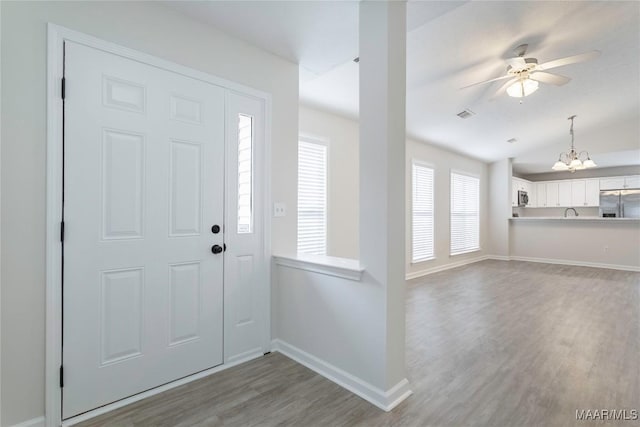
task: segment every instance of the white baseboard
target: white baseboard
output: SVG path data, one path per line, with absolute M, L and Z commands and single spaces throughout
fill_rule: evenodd
M 71 426 L 114 410 L 174 388 L 208 376 L 256 358 L 262 356 L 264 352 L 261 351 L 249 354 L 246 357 L 237 359 L 233 361 L 222 364 L 215 367 L 195 374 L 155 388 L 101 407 L 74 417 L 67 419 L 62 422 L 63 427 Z M 44 417 L 42 426 L 44 427 Z
M 46 417 L 43 416 L 35 418 L 14 425 L 11 427 L 45 427 L 45 418 Z
M 599 268 L 627 271 L 640 272 L 640 266 L 620 265 L 616 264 L 598 263 L 570 260 L 552 259 L 531 257 L 513 256 L 509 256 L 510 260 L 531 262 L 575 266 Z
M 491 258 L 490 256 L 485 255 L 476 257 L 453 262 L 438 266 L 421 270 L 415 272 L 407 273 L 404 280 L 409 280 L 424 276 L 443 271 L 478 262 Z
M 510 261 L 511 259 L 511 257 L 510 256 L 498 255 L 489 255 L 487 258 L 487 259 L 505 261 Z
M 457 262 L 451 263 L 428 269 L 406 274 L 406 280 L 408 280 L 451 269 L 477 262 L 490 259 L 492 260 L 509 261 L 513 260 L 530 262 L 543 263 L 562 265 L 588 267 L 610 269 L 626 271 L 640 272 L 640 266 L 636 266 L 613 264 L 588 262 L 571 260 L 555 259 L 531 257 L 496 255 L 486 255 Z
M 381 409 L 385 411 L 390 411 L 413 393 L 410 389 L 408 380 L 405 378 L 396 385 L 387 391 L 382 390 L 306 352 L 279 339 L 272 340 L 272 351 L 277 351 L 303 365 L 344 388 L 357 395 Z

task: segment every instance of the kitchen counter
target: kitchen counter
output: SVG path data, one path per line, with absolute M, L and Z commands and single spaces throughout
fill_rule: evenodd
M 512 217 L 508 219 L 518 221 L 534 221 L 549 220 L 572 221 L 599 221 L 608 222 L 631 221 L 640 221 L 640 218 L 608 218 L 589 216 L 584 216 L 552 217 L 540 216 L 542 217 L 530 217 Z
M 640 271 L 640 218 L 605 218 L 585 215 L 576 217 L 548 216 L 530 216 L 510 218 L 509 225 L 509 251 L 511 259 L 619 269 L 635 271 Z

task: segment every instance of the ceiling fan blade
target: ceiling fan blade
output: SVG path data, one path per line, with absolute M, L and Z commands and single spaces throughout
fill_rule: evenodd
M 511 75 L 506 75 L 492 79 L 476 83 L 460 88 L 460 89 L 464 89 L 475 86 L 492 82 L 496 81 L 501 80 L 512 77 Z
M 518 81 L 520 79 L 517 77 L 510 80 L 505 83 L 493 94 L 489 100 L 491 101 L 505 93 L 507 88 Z
M 569 77 L 564 76 L 550 73 L 546 72 L 536 72 L 530 73 L 529 78 L 543 83 L 550 84 L 558 86 L 561 86 L 567 83 L 571 80 Z
M 572 64 L 587 61 L 595 58 L 600 56 L 601 52 L 597 50 L 592 51 L 576 55 L 558 59 L 550 61 L 540 64 L 536 67 L 539 70 L 548 70 L 554 68 Z
M 520 69 L 526 67 L 526 62 L 524 58 L 519 56 L 507 59 L 506 62 L 508 65 L 515 69 Z

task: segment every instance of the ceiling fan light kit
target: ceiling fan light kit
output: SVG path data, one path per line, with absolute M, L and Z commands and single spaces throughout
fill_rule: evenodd
M 593 59 L 600 55 L 600 52 L 596 50 L 580 54 L 553 60 L 539 64 L 537 58 L 525 57 L 528 46 L 526 43 L 513 49 L 516 56 L 506 60 L 507 65 L 506 74 L 499 77 L 466 86 L 462 89 L 501 80 L 510 79 L 500 87 L 492 97 L 492 99 L 505 93 L 512 97 L 518 98 L 522 98 L 532 94 L 539 88 L 539 83 L 552 84 L 550 85 L 561 86 L 572 80 L 568 77 L 547 72 L 547 70 Z
M 508 95 L 512 97 L 520 98 L 525 97 L 529 95 L 538 90 L 539 86 L 538 82 L 529 78 L 524 78 L 509 86 L 506 90 Z
M 581 170 L 598 166 L 590 157 L 587 151 L 578 152 L 575 148 L 574 141 L 574 130 L 573 126 L 576 115 L 574 115 L 568 118 L 571 122 L 570 128 L 571 142 L 570 150 L 560 153 L 558 159 L 552 167 L 552 170 L 557 171 L 569 171 L 573 173 L 577 170 Z

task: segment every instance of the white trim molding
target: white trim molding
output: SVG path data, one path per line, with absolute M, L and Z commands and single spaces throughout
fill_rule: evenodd
M 552 264 L 574 266 L 598 268 L 627 271 L 640 272 L 640 266 L 600 263 L 571 260 L 553 259 L 516 256 L 510 256 L 509 260 Z
M 365 270 L 360 264 L 358 260 L 320 255 L 303 254 L 299 254 L 293 255 L 281 255 L 273 256 L 275 264 L 280 266 L 302 270 L 333 276 L 355 281 L 361 281 L 362 275 Z
M 486 260 L 513 261 L 520 261 L 551 264 L 562 265 L 586 267 L 610 269 L 625 271 L 640 272 L 640 266 L 636 266 L 613 264 L 599 263 L 569 260 L 513 256 L 495 255 L 486 255 L 477 257 L 422 270 L 406 274 L 406 281 L 435 273 Z
M 457 261 L 434 267 L 412 272 L 407 273 L 405 277 L 406 281 L 435 273 L 451 269 L 474 263 L 486 260 L 492 257 L 484 255 L 480 256 Z
M 408 380 L 405 378 L 389 390 L 384 391 L 306 352 L 279 339 L 272 340 L 272 351 L 276 351 L 303 365 L 317 373 L 367 401 L 386 412 L 390 411 L 412 394 Z
M 45 418 L 46 417 L 43 416 L 35 418 L 13 425 L 12 427 L 44 427 L 45 425 Z
M 62 282 L 61 269 L 62 249 L 60 239 L 60 229 L 62 218 L 62 128 L 63 105 L 60 97 L 63 72 L 63 50 L 65 41 L 71 41 L 185 76 L 222 87 L 229 90 L 264 100 L 265 110 L 265 136 L 263 180 L 265 186 L 264 203 L 264 246 L 265 260 L 269 260 L 271 244 L 271 196 L 270 192 L 271 180 L 271 120 L 272 96 L 268 93 L 197 70 L 66 28 L 50 23 L 47 28 L 47 143 L 46 185 L 46 330 L 45 393 L 45 415 L 42 426 L 57 427 L 61 425 L 71 425 L 71 420 L 62 422 L 61 404 L 62 394 L 59 385 L 59 374 L 62 363 Z M 128 403 L 164 390 L 216 372 L 247 360 L 244 358 L 200 373 L 87 413 L 81 416 L 88 418 L 118 407 L 123 401 Z M 270 348 L 270 292 L 267 292 L 265 300 L 267 317 L 264 330 L 264 348 Z M 267 261 L 267 270 L 272 266 Z M 266 277 L 272 277 L 269 270 Z

